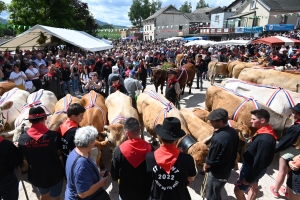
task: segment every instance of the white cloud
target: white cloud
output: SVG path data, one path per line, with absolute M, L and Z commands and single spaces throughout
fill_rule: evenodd
M 129 9 L 132 3 L 132 0 L 81 0 L 84 2 L 88 3 L 89 8 L 94 17 L 99 20 L 111 24 L 127 26 L 131 26 L 128 15 Z M 210 7 L 225 6 L 229 5 L 234 0 L 214 0 L 213 2 L 206 0 Z M 162 0 L 163 3 L 162 6 L 163 7 L 170 5 L 170 4 L 174 5 L 178 8 L 187 0 L 180 0 L 176 1 L 172 0 Z M 191 0 L 193 10 L 195 10 L 196 6 L 196 5 L 199 0 Z M 7 12 L 2 12 L 0 16 L 0 17 L 5 18 L 9 17 L 8 16 Z M 2 0 L 6 3 L 10 3 L 12 1 L 10 0 Z

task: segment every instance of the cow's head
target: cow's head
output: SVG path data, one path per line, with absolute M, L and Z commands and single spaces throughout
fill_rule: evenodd
M 104 133 L 107 137 L 111 147 L 113 149 L 121 144 L 126 140 L 126 136 L 124 130 L 124 125 L 119 123 L 115 124 L 113 124 L 108 126 L 104 126 L 105 131 Z
M 7 101 L 5 102 L 1 105 L 0 106 L 0 131 L 3 131 L 4 129 L 5 124 L 6 120 L 6 118 L 4 116 L 3 111 L 8 110 L 13 106 L 13 102 L 11 101 Z
M 162 75 L 162 70 L 158 69 L 154 69 L 152 70 L 153 76 L 152 75 L 153 79 L 153 82 L 156 83 L 157 83 Z
M 202 142 L 197 142 L 191 146 L 188 150 L 188 154 L 189 154 L 193 157 L 195 161 L 197 166 L 202 166 L 204 162 L 205 164 L 205 159 L 208 154 L 208 147 Z
M 239 138 L 239 139 L 246 142 L 253 136 L 252 132 L 248 126 L 242 122 L 240 124 L 239 122 L 236 129 L 234 129 L 238 132 Z

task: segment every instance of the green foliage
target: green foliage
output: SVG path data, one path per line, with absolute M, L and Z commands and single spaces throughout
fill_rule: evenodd
M 3 25 L 0 24 L 0 37 L 7 36 L 13 36 L 14 34 L 14 32 L 12 28 L 7 28 L 7 26 Z
M 185 1 L 183 5 L 179 8 L 180 11 L 186 13 L 191 13 L 192 11 L 192 7 L 191 2 Z
M 162 67 L 162 70 L 167 71 L 168 69 L 173 68 L 173 64 L 171 63 L 169 63 L 165 62 Z
M 199 0 L 199 2 L 197 4 L 196 9 L 200 8 L 209 7 L 208 3 L 205 2 L 205 0 Z
M 66 28 L 84 31 L 88 32 L 89 34 L 96 35 L 96 30 L 98 29 L 98 25 L 92 15 L 89 11 L 87 3 L 84 3 L 80 0 L 12 0 L 8 6 L 8 10 L 10 13 L 9 20 L 9 24 L 22 25 L 17 31 L 19 33 L 24 31 L 24 26 L 33 26 L 37 24 L 56 27 L 61 28 Z
M 132 4 L 128 13 L 129 19 L 134 26 L 138 26 L 141 27 L 142 25 L 142 21 L 146 19 L 150 16 L 156 12 L 161 9 L 162 2 L 159 0 L 154 0 L 151 2 L 148 0 L 132 0 Z
M 0 2 L 0 13 L 8 8 L 7 7 L 5 3 L 6 2 L 0 1 Z

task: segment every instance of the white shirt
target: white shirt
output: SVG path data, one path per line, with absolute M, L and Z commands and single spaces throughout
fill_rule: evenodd
M 29 76 L 34 76 L 38 73 L 39 73 L 37 69 L 35 68 L 34 67 L 31 71 L 31 69 L 27 69 L 25 72 L 25 73 L 31 75 Z M 32 80 L 35 80 L 39 78 L 40 77 L 34 77 L 36 78 L 32 78 Z
M 41 63 L 45 66 L 47 66 L 45 61 L 42 59 L 41 60 L 38 59 L 34 60 L 34 61 L 39 68 L 39 64 Z
M 91 73 L 93 72 L 91 72 L 87 75 L 83 73 L 82 73 L 80 77 L 84 82 L 88 82 L 91 77 Z
M 24 82 L 25 82 L 23 78 L 22 79 L 21 75 L 26 76 L 24 73 L 25 72 L 19 71 L 21 72 L 17 73 L 13 71 L 12 71 L 9 78 L 10 80 L 12 79 L 19 78 L 17 79 L 13 82 L 17 85 L 19 85 L 23 84 L 24 86 Z

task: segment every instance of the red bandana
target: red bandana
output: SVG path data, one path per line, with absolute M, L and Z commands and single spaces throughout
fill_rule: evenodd
M 90 65 L 89 67 L 91 71 L 94 71 L 95 65 Z
M 177 78 L 173 77 L 175 78 L 169 79 L 168 80 L 168 87 L 171 87 L 172 83 L 177 82 Z
M 295 121 L 294 124 L 300 124 L 300 119 L 299 119 Z
M 27 134 L 32 138 L 37 141 L 48 131 L 50 130 L 43 124 L 39 123 L 37 124 L 33 124 L 30 129 L 27 130 Z
M 256 134 L 269 134 L 273 136 L 276 141 L 277 139 L 277 138 L 276 134 L 271 126 L 272 125 L 266 125 L 268 126 L 261 127 L 261 128 L 257 130 Z
M 120 150 L 128 162 L 135 168 L 139 166 L 145 159 L 147 152 L 148 154 L 151 150 L 151 145 L 145 141 L 140 138 L 138 139 L 131 139 L 126 141 L 120 145 Z
M 154 152 L 154 156 L 157 164 L 161 167 L 169 174 L 171 169 L 174 165 L 179 155 L 180 151 L 175 145 L 171 144 L 164 144 Z
M 111 85 L 115 88 L 115 91 L 119 90 L 119 88 L 121 85 L 119 82 L 116 86 L 115 84 Z
M 106 62 L 105 65 L 109 67 L 111 67 L 111 65 Z
M 53 74 L 52 75 L 49 71 L 47 74 L 47 75 L 50 79 L 50 81 L 52 81 L 52 77 L 56 74 L 56 72 L 55 70 Z
M 4 138 L 0 136 L 0 144 L 4 139 Z
M 68 119 L 65 120 L 59 127 L 57 131 L 57 132 L 61 133 L 62 137 L 64 136 L 66 132 L 72 128 L 78 127 L 78 124 L 77 123 L 73 121 L 68 118 Z

